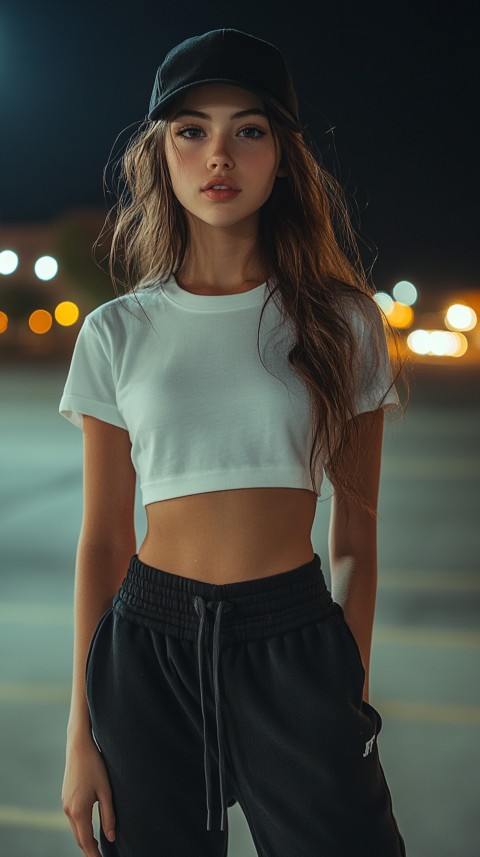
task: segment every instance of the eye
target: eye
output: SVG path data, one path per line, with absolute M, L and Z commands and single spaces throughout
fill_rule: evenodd
M 194 131 L 199 131 L 200 129 L 196 127 L 192 126 L 190 126 L 180 130 L 177 132 L 177 136 L 182 136 L 182 137 L 187 133 L 185 132 Z M 195 139 L 197 138 L 193 137 L 187 136 L 189 137 L 184 137 L 184 139 Z
M 265 136 L 266 132 L 255 126 L 249 126 L 240 130 L 242 134 L 242 131 L 256 131 L 259 136 L 260 137 L 255 137 L 248 135 L 249 140 L 250 139 L 258 139 L 263 136 Z
M 187 135 L 187 132 L 194 132 L 198 131 L 202 133 L 200 128 L 197 126 L 188 126 L 181 129 L 177 132 L 176 136 L 180 136 L 187 140 L 200 139 L 197 135 L 193 136 Z M 239 133 L 254 131 L 259 136 L 254 136 L 250 134 L 247 135 L 245 139 L 257 140 L 264 136 L 265 136 L 266 132 L 259 128 L 255 126 L 247 126 L 240 130 Z

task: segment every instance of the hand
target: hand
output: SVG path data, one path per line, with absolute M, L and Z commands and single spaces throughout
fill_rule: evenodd
M 98 799 L 101 825 L 109 841 L 115 840 L 115 818 L 113 809 L 111 788 L 105 764 L 93 738 L 79 740 L 67 740 L 66 764 L 62 790 L 62 800 L 63 810 L 68 818 L 77 843 L 87 857 L 101 857 L 97 841 L 93 835 L 92 812 L 94 804 Z

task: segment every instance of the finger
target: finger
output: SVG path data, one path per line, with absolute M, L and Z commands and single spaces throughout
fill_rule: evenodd
M 82 839 L 79 844 L 84 853 L 88 857 L 102 857 L 98 848 L 98 843 L 93 834 L 89 837 L 88 835 Z
M 87 857 L 102 857 L 98 848 L 98 843 L 93 834 L 93 826 L 91 820 L 85 820 L 84 815 L 74 818 L 72 815 L 71 820 L 72 826 L 75 825 L 75 837 L 78 844 L 86 856 Z
M 75 821 L 67 814 L 69 821 L 75 840 L 80 847 L 80 844 L 78 832 L 77 827 Z
M 100 817 L 100 822 L 106 836 L 109 841 L 115 841 L 115 823 L 116 821 L 111 799 L 111 795 L 98 798 L 98 802 Z

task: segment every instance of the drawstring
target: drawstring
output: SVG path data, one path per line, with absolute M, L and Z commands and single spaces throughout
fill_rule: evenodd
M 223 751 L 223 726 L 221 718 L 221 707 L 219 695 L 219 681 L 218 677 L 219 659 L 220 624 L 222 613 L 232 609 L 234 604 L 227 601 L 211 601 L 207 602 L 200 596 L 195 596 L 194 603 L 196 611 L 200 618 L 197 642 L 199 667 L 201 704 L 204 729 L 204 763 L 206 786 L 207 814 L 207 830 L 211 830 L 211 810 L 210 799 L 211 789 L 210 776 L 211 770 L 207 736 L 207 726 L 205 714 L 204 701 L 202 658 L 202 644 L 204 633 L 204 627 L 206 619 L 206 608 L 216 611 L 213 640 L 213 676 L 216 716 L 219 760 L 220 795 L 221 799 L 221 830 L 225 831 L 226 815 L 225 780 L 225 771 Z

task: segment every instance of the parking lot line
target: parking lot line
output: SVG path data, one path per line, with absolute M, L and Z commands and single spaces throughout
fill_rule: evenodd
M 70 829 L 69 821 L 63 811 L 34 810 L 25 807 L 0 805 L 0 826 L 9 826 L 25 828 L 39 828 L 53 830 L 61 830 Z

